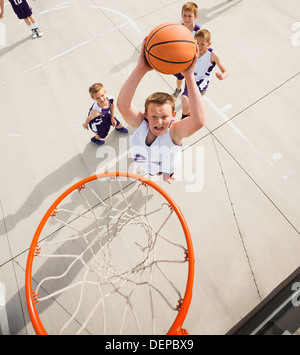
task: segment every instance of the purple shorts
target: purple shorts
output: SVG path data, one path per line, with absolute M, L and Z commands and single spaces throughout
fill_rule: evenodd
M 96 117 L 96 118 L 89 122 L 89 126 L 91 130 L 101 138 L 103 139 L 107 136 L 112 125 L 111 120 L 111 116 L 110 114 L 106 114 L 106 115 L 100 117 Z M 117 123 L 116 127 L 117 126 L 121 123 L 115 118 L 115 119 Z
M 173 75 L 179 80 L 184 80 L 184 76 L 180 73 L 176 74 Z
M 11 4 L 14 11 L 19 19 L 25 19 L 31 16 L 32 14 L 32 10 L 26 0 L 9 0 Z
M 199 80 L 201 81 L 197 82 L 196 83 L 200 92 L 202 96 L 205 95 L 209 85 L 209 81 Z M 188 93 L 188 89 L 186 84 L 185 82 L 185 87 L 183 92 L 182 95 L 189 96 Z

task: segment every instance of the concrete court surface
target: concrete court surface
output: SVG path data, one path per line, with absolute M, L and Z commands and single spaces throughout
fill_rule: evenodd
M 259 303 L 282 281 L 299 266 L 300 258 L 300 120 L 300 4 L 298 0 L 200 0 L 197 23 L 212 32 L 212 47 L 218 51 L 224 64 L 230 72 L 229 78 L 222 82 L 213 77 L 205 99 L 207 122 L 204 128 L 184 142 L 184 160 L 195 173 L 191 182 L 187 172 L 170 186 L 159 182 L 179 205 L 186 218 L 193 238 L 196 260 L 196 271 L 193 301 L 185 325 L 191 334 L 224 334 Z M 98 171 L 105 170 L 104 157 L 99 149 L 89 143 L 92 133 L 82 129 L 81 125 L 92 102 L 87 89 L 93 82 L 103 82 L 109 94 L 117 96 L 120 87 L 135 65 L 143 38 L 158 24 L 169 21 L 179 21 L 183 0 L 110 0 L 56 0 L 31 2 L 35 17 L 44 34 L 43 38 L 33 40 L 24 23 L 18 20 L 7 0 L 5 0 L 5 17 L 1 20 L 0 67 L 1 172 L 0 184 L 0 281 L 6 285 L 7 314 L 11 334 L 35 334 L 25 305 L 24 280 L 27 253 L 37 225 L 52 202 L 70 185 Z M 174 92 L 175 78 L 152 72 L 142 81 L 135 98 L 135 103 L 142 110 L 145 97 L 155 91 Z M 107 167 L 111 170 L 118 169 L 121 159 L 132 163 L 119 143 L 121 137 L 115 132 L 111 132 L 106 144 L 115 148 L 120 162 Z M 180 100 L 176 100 L 178 117 L 182 116 Z

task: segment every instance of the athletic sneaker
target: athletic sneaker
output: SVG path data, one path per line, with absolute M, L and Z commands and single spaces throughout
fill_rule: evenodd
M 123 127 L 119 129 L 118 128 L 114 128 L 119 132 L 124 134 L 128 134 L 130 132 L 124 127 Z
M 36 28 L 35 31 L 38 37 L 42 37 L 43 36 L 43 32 L 38 28 Z
M 181 89 L 178 89 L 176 88 L 173 94 L 173 95 L 175 98 L 176 100 L 181 92 Z
M 101 146 L 105 144 L 105 140 L 100 139 L 102 140 L 100 140 L 95 137 L 93 137 L 92 139 L 91 137 L 91 142 L 99 146 Z
M 36 39 L 38 35 L 37 34 L 35 29 L 32 29 L 32 38 L 35 39 Z

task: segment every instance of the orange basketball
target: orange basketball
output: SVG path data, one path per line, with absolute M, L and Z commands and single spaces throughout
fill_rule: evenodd
M 169 22 L 160 25 L 153 29 L 147 38 L 145 45 L 145 54 L 148 62 L 152 68 L 164 74 L 176 74 L 181 72 L 188 68 L 193 61 L 196 50 L 197 43 L 194 39 L 192 34 L 184 25 L 177 23 Z

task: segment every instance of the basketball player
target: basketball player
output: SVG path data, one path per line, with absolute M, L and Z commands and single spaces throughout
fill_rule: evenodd
M 136 130 L 130 139 L 131 153 L 135 162 L 139 164 L 145 171 L 151 175 L 163 175 L 164 181 L 170 182 L 174 173 L 179 166 L 181 159 L 181 148 L 183 139 L 190 136 L 203 127 L 205 120 L 204 104 L 194 78 L 194 71 L 198 56 L 196 52 L 194 61 L 190 67 L 183 72 L 189 92 L 191 116 L 188 120 L 174 121 L 176 115 L 175 108 L 175 100 L 173 95 L 158 92 L 151 95 L 146 99 L 144 112 L 139 111 L 132 101 L 137 88 L 144 76 L 152 69 L 146 60 L 144 47 L 146 38 L 142 45 L 141 52 L 136 67 L 122 87 L 117 100 L 117 106 L 125 121 Z
M 43 34 L 38 27 L 38 26 L 33 16 L 32 8 L 31 8 L 26 0 L 9 0 L 10 3 L 15 13 L 19 19 L 23 19 L 25 22 L 30 28 L 32 32 L 32 36 L 35 40 L 38 37 L 42 37 Z M 0 14 L 0 18 L 3 18 L 4 12 L 4 0 L 0 0 L 0 7 L 1 11 Z
M 190 30 L 194 36 L 197 31 L 200 30 L 200 26 L 198 26 L 195 22 L 195 21 L 198 17 L 198 6 L 196 3 L 192 2 L 188 2 L 184 4 L 182 8 L 181 15 L 183 23 L 182 24 Z M 181 92 L 181 88 L 184 78 L 181 73 L 173 75 L 177 78 L 176 83 L 177 86 L 173 94 L 174 97 L 177 98 Z
M 200 29 L 202 30 L 197 31 L 195 35 L 199 49 L 199 58 L 196 64 L 195 71 L 195 79 L 199 90 L 202 96 L 205 94 L 209 84 L 211 74 L 216 65 L 217 65 L 220 70 L 221 71 L 216 73 L 216 77 L 220 80 L 223 80 L 227 78 L 229 74 L 228 71 L 222 63 L 218 54 L 210 47 L 211 43 L 211 35 L 209 31 L 205 29 Z M 185 88 L 181 98 L 182 104 L 182 119 L 189 116 L 189 97 L 188 88 L 185 84 Z
M 91 142 L 99 146 L 104 145 L 105 141 L 104 139 L 108 134 L 112 125 L 119 132 L 124 134 L 128 134 L 128 130 L 114 117 L 114 99 L 112 96 L 108 96 L 104 87 L 102 83 L 95 83 L 89 88 L 89 92 L 91 97 L 95 101 L 91 108 L 90 108 L 88 116 L 83 126 L 86 129 L 90 128 L 96 135 L 91 140 Z

